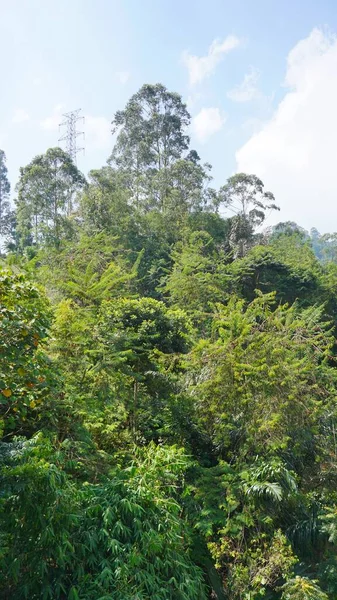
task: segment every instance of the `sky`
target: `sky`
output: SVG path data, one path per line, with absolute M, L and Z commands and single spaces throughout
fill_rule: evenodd
M 235 172 L 254 173 L 263 180 L 266 189 L 274 193 L 276 202 L 282 210 L 267 223 L 291 220 L 308 229 L 315 226 L 321 233 L 337 231 L 337 0 L 234 0 L 48 0 L 0 0 L 0 45 L 1 67 L 0 102 L 0 146 L 5 152 L 13 190 L 18 177 L 19 169 L 48 148 L 59 145 L 59 123 L 63 121 L 62 113 L 80 108 L 86 122 L 77 124 L 85 133 L 85 154 L 78 154 L 78 166 L 85 174 L 104 165 L 112 150 L 114 139 L 111 133 L 112 117 L 144 83 L 162 83 L 170 90 L 181 94 L 192 116 L 190 129 L 191 147 L 197 150 L 203 161 L 213 165 L 214 186 L 220 186 Z

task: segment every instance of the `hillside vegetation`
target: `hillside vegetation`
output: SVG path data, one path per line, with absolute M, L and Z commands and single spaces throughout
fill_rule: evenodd
M 0 233 L 2 241 L 0 292 L 0 597 L 4 600 L 332 600 L 337 597 L 337 384 L 336 355 L 337 305 L 337 242 L 334 235 L 321 236 L 315 229 L 309 234 L 292 222 L 266 229 L 270 212 L 280 209 L 257 175 L 239 173 L 229 178 L 218 190 L 212 187 L 211 169 L 190 146 L 188 134 L 190 116 L 180 96 L 158 85 L 144 85 L 112 119 L 117 141 L 106 165 L 85 177 L 61 148 L 51 148 L 21 169 L 12 208 L 4 152 L 0 151 Z

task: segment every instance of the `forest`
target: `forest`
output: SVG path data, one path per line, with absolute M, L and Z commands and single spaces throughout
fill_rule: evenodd
M 5 151 L 0 151 L 0 594 L 1 600 L 333 600 L 337 595 L 337 234 L 322 234 L 288 221 L 268 227 L 268 215 L 283 209 L 256 174 L 237 173 L 213 188 L 211 169 L 191 146 L 188 133 L 191 117 L 181 97 L 159 84 L 145 85 L 112 117 L 115 144 L 106 164 L 85 177 L 64 150 L 52 147 L 22 168 L 11 201 Z

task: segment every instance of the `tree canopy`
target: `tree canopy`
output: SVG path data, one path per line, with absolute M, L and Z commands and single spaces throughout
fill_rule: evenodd
M 268 228 L 268 214 L 279 209 L 272 192 L 267 192 L 257 174 L 236 173 L 216 189 L 212 183 L 211 169 L 190 146 L 188 129 L 191 118 L 182 98 L 160 84 L 145 84 L 112 119 L 115 145 L 106 165 L 84 177 L 65 151 L 52 147 L 21 168 L 14 208 L 9 205 L 9 185 L 4 152 L 0 150 L 0 234 L 3 238 L 0 281 L 0 597 L 9 600 L 332 600 L 337 597 L 337 395 L 336 344 L 337 322 L 337 238 L 287 221 Z

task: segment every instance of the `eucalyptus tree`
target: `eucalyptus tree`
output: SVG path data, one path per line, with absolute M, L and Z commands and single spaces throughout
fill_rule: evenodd
M 275 203 L 274 195 L 270 192 L 264 190 L 264 184 L 257 176 L 243 173 L 238 173 L 228 179 L 225 185 L 220 188 L 218 199 L 218 206 L 222 205 L 234 214 L 231 226 L 230 242 L 235 256 L 243 256 L 252 244 L 255 230 L 265 221 L 267 212 L 280 209 Z
M 6 164 L 6 156 L 3 150 L 0 149 L 0 237 L 4 234 L 5 228 L 6 219 L 10 209 L 9 199 L 10 189 L 10 183 L 8 179 L 8 172 Z
M 117 111 L 112 122 L 112 132 L 117 134 L 116 142 L 109 162 L 115 166 L 124 173 L 127 187 L 131 189 L 136 203 L 148 209 L 152 207 L 148 205 L 149 196 L 153 200 L 158 192 L 161 199 L 167 194 L 167 189 L 171 185 L 169 173 L 170 168 L 180 159 L 186 157 L 192 162 L 188 154 L 190 139 L 187 132 L 191 117 L 179 94 L 168 91 L 166 87 L 161 84 L 150 85 L 146 84 L 135 94 L 129 100 L 124 110 Z M 158 173 L 162 174 L 159 182 L 154 179 Z
M 69 230 L 70 218 L 73 212 L 75 193 L 85 186 L 85 179 L 68 154 L 59 148 L 51 148 L 44 154 L 36 156 L 26 167 L 20 169 L 20 177 L 17 187 L 17 221 L 22 245 L 39 245 L 46 243 L 57 246 Z

